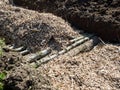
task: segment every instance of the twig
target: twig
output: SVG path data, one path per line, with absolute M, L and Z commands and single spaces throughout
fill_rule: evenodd
M 106 44 L 99 36 L 99 39 L 102 43 L 103 45 L 107 45 Z

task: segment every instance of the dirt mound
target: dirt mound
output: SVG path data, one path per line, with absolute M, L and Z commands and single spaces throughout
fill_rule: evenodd
M 0 20 L 0 35 L 6 38 L 6 41 L 9 43 L 14 43 L 18 46 L 22 45 L 26 45 L 26 46 L 31 48 L 33 51 L 38 50 L 40 50 L 46 47 L 51 47 L 51 48 L 56 50 L 60 50 L 68 44 L 70 38 L 71 40 L 72 36 L 76 36 L 79 34 L 73 30 L 70 26 L 69 24 L 59 17 L 53 15 L 49 13 L 39 13 L 37 12 L 24 9 L 7 5 L 6 6 L 2 6 L 1 4 L 0 9 L 1 9 L 0 12 L 1 13 Z M 53 47 L 54 45 L 54 49 Z
M 107 44 L 104 46 L 97 46 L 92 50 L 90 52 L 78 54 L 78 55 L 73 57 L 71 53 L 74 53 L 72 49 L 68 54 L 63 55 L 57 59 L 54 59 L 56 60 L 50 62 L 44 66 L 47 71 L 48 69 L 48 76 L 52 78 L 51 83 L 52 83 L 54 87 L 56 87 L 60 90 L 72 90 L 70 89 L 77 90 L 109 90 L 107 89 L 114 90 L 120 90 L 120 71 L 119 73 L 120 67 L 120 57 L 119 59 L 120 51 L 120 46 L 110 45 L 111 44 Z
M 105 40 L 112 41 L 120 41 L 120 6 L 120 1 L 118 0 L 83 0 L 53 0 L 55 1 L 47 0 L 27 0 L 18 0 L 20 1 L 13 0 L 16 5 L 35 10 L 42 12 L 49 12 L 54 13 L 54 14 L 62 17 L 67 20 L 71 23 L 77 27 L 81 28 L 86 31 L 95 33 L 101 37 Z

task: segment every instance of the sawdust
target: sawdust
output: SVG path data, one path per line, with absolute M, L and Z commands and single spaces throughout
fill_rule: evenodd
M 51 76 L 51 82 L 53 85 L 53 86 L 58 88 L 58 90 L 72 90 L 70 89 L 77 90 L 115 90 L 119 90 L 120 88 L 120 71 L 119 73 L 120 67 L 120 63 L 119 65 L 120 60 L 119 56 L 120 54 L 120 47 L 118 46 L 107 44 L 107 45 L 102 47 L 98 46 L 97 46 L 91 51 L 86 53 L 82 53 L 78 55 L 73 57 L 72 55 L 68 53 L 68 54 L 60 56 L 59 58 L 54 60 L 50 62 L 44 66 L 47 71 L 47 74 L 50 78 Z

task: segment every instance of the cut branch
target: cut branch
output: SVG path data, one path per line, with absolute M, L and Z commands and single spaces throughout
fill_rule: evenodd
M 51 53 L 51 49 L 49 48 L 48 48 L 44 50 L 36 53 L 34 54 L 30 54 L 32 55 L 27 56 L 27 61 L 31 63 L 37 60 L 38 59 L 42 58 Z
M 26 48 L 27 47 L 23 46 L 17 48 L 14 48 L 14 46 L 10 46 L 9 48 L 9 46 L 5 46 L 4 49 L 15 52 L 19 52 L 25 50 Z
M 31 52 L 29 51 L 31 50 L 27 49 L 25 50 L 20 52 L 21 55 L 25 55 Z
M 72 43 L 76 42 L 77 41 L 85 38 L 86 37 L 90 37 L 94 35 L 91 34 L 85 34 L 82 36 L 80 36 L 69 41 Z
M 85 38 L 74 43 L 63 50 L 59 52 L 58 53 L 51 56 L 48 56 L 44 58 L 39 60 L 40 61 L 37 61 L 33 64 L 35 64 L 36 67 L 36 65 L 39 66 L 43 63 L 45 63 L 59 56 L 60 55 L 61 55 L 68 52 L 69 51 L 74 48 L 77 47 L 77 46 L 82 44 L 87 41 L 93 37 L 93 35 L 90 36 L 92 37 L 85 37 Z

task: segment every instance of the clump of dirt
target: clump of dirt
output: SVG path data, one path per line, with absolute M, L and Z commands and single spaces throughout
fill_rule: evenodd
M 20 59 L 21 57 L 22 56 L 17 53 L 13 52 L 3 52 L 5 53 L 1 56 L 3 57 L 0 57 L 0 71 L 5 71 L 3 70 L 8 71 L 9 71 L 13 69 L 13 68 L 17 66 L 18 68 L 19 66 L 22 61 Z
M 26 8 L 39 11 L 40 12 L 47 12 L 54 13 L 54 14 L 62 17 L 67 20 L 75 26 L 82 29 L 86 31 L 95 33 L 104 39 L 104 40 L 113 41 L 119 42 L 120 40 L 120 3 L 119 5 L 120 1 L 118 0 L 61 0 L 53 0 L 55 1 L 47 0 L 22 0 L 16 1 L 18 0 L 13 0 L 13 1 L 15 4 L 16 5 Z
M 0 28 L 1 30 L 0 35 L 4 37 L 5 38 L 7 43 L 16 44 L 16 46 L 24 45 L 31 48 L 32 52 L 33 51 L 44 49 L 47 47 L 51 47 L 51 49 L 56 50 L 60 50 L 68 44 L 70 39 L 74 36 L 75 37 L 79 35 L 79 33 L 74 31 L 73 28 L 71 28 L 69 24 L 59 17 L 53 15 L 49 13 L 40 13 L 33 11 L 27 10 L 22 8 L 10 6 L 9 5 L 3 6 L 1 4 L 0 9 L 1 7 L 0 14 L 1 12 L 0 21 Z M 52 48 L 53 45 L 56 48 Z
M 37 70 L 36 68 L 30 67 L 30 66 L 29 64 L 25 64 L 21 63 L 19 67 L 14 68 L 7 76 L 7 77 L 4 82 L 5 85 L 4 88 L 5 86 L 4 90 L 9 90 L 7 89 L 12 90 L 53 90 L 53 89 L 49 87 L 52 87 L 52 84 L 49 82 L 50 78 L 44 74 L 43 75 L 42 70 L 45 70 L 43 69 Z

